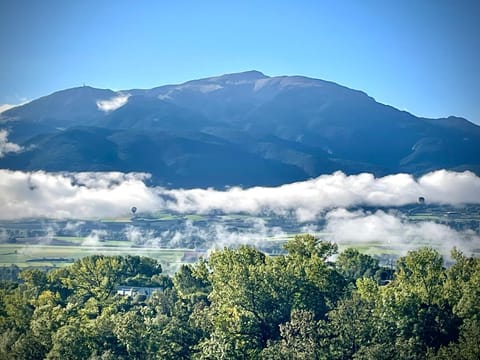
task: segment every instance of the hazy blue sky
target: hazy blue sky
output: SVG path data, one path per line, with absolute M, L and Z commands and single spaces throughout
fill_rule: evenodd
M 0 0 L 0 104 L 14 104 L 62 89 L 86 84 L 96 87 L 117 89 L 146 88 L 226 73 L 256 69 L 268 75 L 296 74 L 329 80 L 366 92 L 380 101 L 422 116 L 437 117 L 457 114 L 480 124 L 480 0 L 418 0 L 284 1 L 280 0 L 256 1 L 134 1 Z

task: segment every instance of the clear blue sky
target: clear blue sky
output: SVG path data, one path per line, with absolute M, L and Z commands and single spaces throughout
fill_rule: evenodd
M 186 0 L 170 1 L 134 1 L 0 0 L 0 104 L 14 104 L 62 89 L 87 84 L 95 87 L 116 89 L 145 88 L 226 73 L 256 69 L 268 75 L 302 75 L 329 80 L 366 92 L 380 101 L 422 116 L 434 117 L 458 115 L 480 124 L 480 0 L 373 0 L 285 1 L 281 0 L 233 1 Z

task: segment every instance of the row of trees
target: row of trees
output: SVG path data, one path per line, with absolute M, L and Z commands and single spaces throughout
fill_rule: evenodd
M 120 257 L 94 256 L 84 258 L 67 267 L 46 273 L 38 270 L 26 270 L 21 273 L 22 283 L 4 281 L 0 292 L 0 359 L 348 359 L 479 359 L 480 353 L 480 260 L 452 250 L 454 264 L 445 269 L 440 253 L 428 248 L 413 251 L 398 260 L 395 270 L 383 269 L 374 258 L 349 248 L 337 255 L 337 246 L 303 234 L 285 244 L 285 255 L 270 257 L 252 247 L 245 246 L 213 252 L 210 257 L 195 264 L 182 266 L 173 277 L 162 275 L 160 264 L 150 258 L 133 256 Z M 161 286 L 164 290 L 147 299 L 115 296 L 115 288 L 119 285 Z

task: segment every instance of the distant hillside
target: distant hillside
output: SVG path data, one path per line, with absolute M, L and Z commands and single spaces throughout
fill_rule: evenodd
M 435 169 L 470 170 L 480 174 L 480 127 L 462 118 L 425 119 L 379 103 L 364 93 L 330 82 L 298 76 L 268 77 L 256 70 L 186 82 L 179 85 L 168 85 L 146 90 L 134 89 L 116 92 L 88 87 L 80 87 L 57 92 L 0 114 L 0 129 L 9 130 L 8 141 L 21 145 L 25 151 L 5 154 L 0 160 L 0 168 L 58 171 L 95 171 L 110 170 L 151 172 L 155 183 L 171 187 L 276 185 L 304 179 L 339 170 L 349 174 L 367 171 L 379 175 L 402 172 L 421 174 Z

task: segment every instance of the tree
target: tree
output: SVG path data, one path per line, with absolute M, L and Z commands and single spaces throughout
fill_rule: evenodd
M 48 290 L 44 290 L 34 302 L 35 308 L 30 323 L 30 329 L 41 345 L 47 349 L 50 349 L 52 345 L 51 337 L 67 319 L 67 315 L 65 310 L 61 305 L 59 295 Z
M 0 330 L 13 329 L 17 330 L 21 333 L 25 333 L 29 327 L 30 322 L 34 309 L 29 296 L 28 288 L 24 286 L 19 286 L 9 291 L 0 290 Z
M 173 277 L 173 281 L 180 296 L 186 299 L 190 299 L 191 301 L 196 302 L 200 300 L 208 302 L 207 296 L 211 290 L 211 285 L 208 278 L 209 274 L 204 261 L 200 259 L 200 262 L 195 265 L 182 265 Z
M 70 289 L 74 290 L 76 298 L 82 302 L 91 297 L 93 297 L 100 301 L 104 301 L 113 294 L 115 287 L 124 282 L 128 283 L 129 279 L 134 279 L 133 281 L 136 285 L 140 285 L 151 282 L 152 278 L 159 275 L 162 270 L 160 265 L 156 260 L 145 257 L 133 256 L 115 256 L 93 255 L 78 260 L 68 268 L 68 274 L 60 280 Z
M 228 338 L 237 343 L 233 347 L 245 352 L 251 351 L 255 352 L 264 347 L 269 339 L 278 337 L 279 333 L 278 325 L 288 320 L 291 308 L 291 290 L 287 288 L 289 284 L 281 282 L 283 277 L 278 266 L 279 262 L 272 258 L 268 258 L 262 253 L 251 247 L 243 246 L 234 250 L 226 249 L 212 254 L 208 263 L 212 271 L 210 278 L 212 285 L 212 290 L 210 297 L 215 315 L 215 327 L 217 332 L 225 332 Z M 218 338 L 223 338 L 222 334 L 217 334 Z
M 393 354 L 399 358 L 425 358 L 427 350 L 431 348 L 436 349 L 458 338 L 459 327 L 461 323 L 444 297 L 445 273 L 443 266 L 443 260 L 439 253 L 429 248 L 425 248 L 414 251 L 410 251 L 406 256 L 399 259 L 394 279 L 389 285 L 380 287 L 373 285 L 372 280 L 356 281 L 361 297 L 374 302 L 371 317 L 375 335 L 370 343 L 360 348 L 357 357 L 362 358 L 368 358 L 380 353 Z
M 152 347 L 150 328 L 146 326 L 143 315 L 136 309 L 132 309 L 126 313 L 116 315 L 115 318 L 114 333 L 120 344 L 125 347 L 129 359 L 137 359 L 152 358 L 156 350 L 156 349 Z
M 125 266 L 120 257 L 112 257 L 101 255 L 93 255 L 78 260 L 68 268 L 68 276 L 62 279 L 63 283 L 75 292 L 75 296 L 83 302 L 92 297 L 102 301 L 106 300 L 113 292 L 115 288 L 121 281 L 124 277 L 123 271 Z
M 348 283 L 354 284 L 357 279 L 364 277 L 374 277 L 380 269 L 379 265 L 377 260 L 366 254 L 361 254 L 357 249 L 348 248 L 341 253 L 336 260 L 335 263 L 337 271 L 343 276 Z
M 47 360 L 61 359 L 70 360 L 79 360 L 86 359 L 92 354 L 92 343 L 94 339 L 91 336 L 84 328 L 78 319 L 72 319 L 71 322 L 61 327 L 53 334 L 52 341 L 52 347 L 46 357 Z
M 346 282 L 343 278 L 335 269 L 333 265 L 329 260 L 337 252 L 338 248 L 336 244 L 323 241 L 310 235 L 297 235 L 295 238 L 287 242 L 284 247 L 288 252 L 285 258 L 285 268 L 283 272 L 290 280 L 293 287 L 293 292 L 294 298 L 293 309 L 312 311 L 317 319 L 323 318 L 327 312 L 344 294 Z
M 8 358 L 15 359 L 19 359 L 40 360 L 44 359 L 47 351 L 47 347 L 41 342 L 39 338 L 35 336 L 32 332 L 28 331 L 24 334 L 20 335 L 16 342 L 12 347 L 10 353 L 8 354 Z
M 33 299 L 37 297 L 42 291 L 46 289 L 47 283 L 47 276 L 45 272 L 38 269 L 28 269 L 22 271 L 19 276 L 20 279 L 23 280 L 25 287 L 31 292 L 28 296 Z
M 456 261 L 454 265 L 449 268 L 446 272 L 446 276 L 445 293 L 448 300 L 453 307 L 453 311 L 459 316 L 464 319 L 471 319 L 476 321 L 480 321 L 480 304 L 478 300 L 480 297 L 480 258 L 467 257 L 456 249 L 452 249 L 452 258 Z
M 322 342 L 325 350 L 332 359 L 344 359 L 351 358 L 361 347 L 369 344 L 375 339 L 376 333 L 376 319 L 372 316 L 373 312 L 374 304 L 367 300 L 362 299 L 355 291 L 351 296 L 340 301 L 335 308 L 328 313 L 328 321 L 322 322 L 322 333 L 324 337 Z
M 226 249 L 212 253 L 208 262 L 212 290 L 209 297 L 212 303 L 209 312 L 214 326 L 209 339 L 202 343 L 204 354 L 211 350 L 213 345 L 212 338 L 221 339 L 221 343 L 228 341 L 223 348 L 216 350 L 218 354 L 238 352 L 256 357 L 269 341 L 277 341 L 280 337 L 280 325 L 287 323 L 293 310 L 312 311 L 316 320 L 324 316 L 328 310 L 343 294 L 344 281 L 328 260 L 338 250 L 334 244 L 321 241 L 310 235 L 302 235 L 294 238 L 285 245 L 287 255 L 270 257 L 251 247 L 243 246 L 236 249 Z
M 452 359 L 461 360 L 476 360 L 480 358 L 480 321 L 472 321 L 468 320 L 461 327 L 461 334 L 458 342 L 451 342 L 447 345 L 441 346 L 437 352 L 431 351 L 427 354 L 429 359 L 448 360 Z
M 290 321 L 284 324 L 280 325 L 281 340 L 274 342 L 270 342 L 266 348 L 261 352 L 261 359 L 283 360 L 292 359 L 317 359 L 321 358 L 322 352 L 320 341 L 321 338 L 317 321 L 315 321 L 314 315 L 311 311 L 296 310 L 292 312 Z
M 409 296 L 413 294 L 417 296 L 421 302 L 428 305 L 435 304 L 440 304 L 443 300 L 442 294 L 446 276 L 443 265 L 443 258 L 438 252 L 430 248 L 423 248 L 415 251 L 409 251 L 405 257 L 400 258 L 397 264 L 397 268 L 394 287 L 403 289 L 402 294 Z

